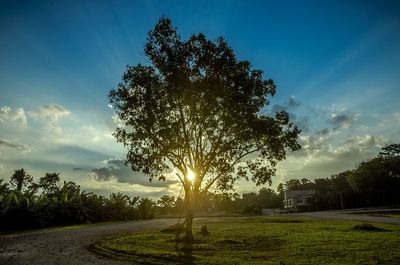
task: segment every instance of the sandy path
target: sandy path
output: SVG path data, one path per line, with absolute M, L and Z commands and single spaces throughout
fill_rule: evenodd
M 70 229 L 61 231 L 41 231 L 23 234 L 9 235 L 4 235 L 0 236 L 0 264 L 3 265 L 37 265 L 46 265 L 71 264 L 75 265 L 84 264 L 98 264 L 102 265 L 127 264 L 133 264 L 120 261 L 112 260 L 107 258 L 98 256 L 87 249 L 90 244 L 103 237 L 118 233 L 131 232 L 149 229 L 158 229 L 163 228 L 176 222 L 176 219 L 157 219 L 148 221 L 136 221 L 124 223 L 112 224 L 108 224 Z

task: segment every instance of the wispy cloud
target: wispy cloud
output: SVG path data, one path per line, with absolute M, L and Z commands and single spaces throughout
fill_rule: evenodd
M 70 115 L 71 111 L 70 111 L 64 107 L 58 104 L 49 104 L 38 107 L 36 110 L 32 111 L 29 112 L 29 115 L 34 118 L 40 120 L 48 122 L 56 122 L 60 120 L 63 117 Z
M 348 114 L 343 113 L 339 114 L 332 114 L 332 115 L 329 120 L 330 123 L 335 126 L 347 128 L 353 123 L 356 119 L 355 115 L 351 114 Z
M 8 125 L 11 123 L 15 124 L 21 127 L 27 127 L 28 125 L 26 116 L 25 112 L 23 108 L 18 108 L 13 111 L 10 107 L 6 106 L 4 106 L 0 108 L 0 122 L 5 124 Z
M 300 106 L 300 103 L 293 95 L 289 97 L 285 103 L 281 104 L 277 104 L 273 105 L 270 112 L 271 114 L 275 114 L 277 112 L 284 111 L 288 112 L 292 109 L 296 108 L 296 107 Z
M 29 111 L 28 113 L 30 117 L 39 122 L 42 126 L 44 137 L 43 139 L 47 141 L 50 140 L 55 141 L 53 142 L 63 141 L 64 132 L 63 128 L 60 124 L 61 120 L 71 114 L 71 111 L 67 109 L 61 105 L 53 103 L 45 105 L 39 107 L 33 111 Z
M 112 192 L 122 192 L 122 193 L 134 196 L 142 196 L 149 197 L 156 200 L 161 196 L 166 194 L 175 196 L 179 193 L 181 188 L 179 184 L 174 184 L 167 186 L 149 186 L 133 183 L 129 183 L 121 182 L 115 177 L 111 177 L 107 179 L 100 181 L 96 180 L 92 174 L 90 177 L 85 179 L 81 179 L 79 183 L 84 190 L 90 191 L 106 195 Z
M 29 145 L 19 143 L 14 141 L 9 141 L 4 139 L 0 139 L 0 147 L 7 147 L 16 149 L 20 150 L 24 152 L 31 152 L 31 147 L 27 146 Z
M 149 182 L 149 177 L 140 172 L 134 172 L 130 167 L 126 166 L 124 160 L 120 159 L 109 159 L 103 162 L 107 165 L 104 167 L 94 168 L 91 170 L 92 176 L 95 180 L 100 181 L 108 181 L 114 178 L 118 182 L 124 183 L 137 184 L 145 186 L 156 187 L 167 187 L 172 184 L 177 183 L 177 181 L 173 180 L 160 181 L 156 180 Z

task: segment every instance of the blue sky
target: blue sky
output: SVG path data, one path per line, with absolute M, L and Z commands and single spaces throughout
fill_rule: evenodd
M 77 181 L 84 189 L 105 193 L 121 191 L 130 194 L 156 196 L 179 190 L 173 181 L 163 184 L 147 183 L 146 177 L 126 170 L 121 164 L 126 152 L 110 135 L 116 125 L 112 117 L 112 110 L 107 107 L 107 95 L 109 90 L 116 87 L 126 66 L 147 62 L 143 52 L 146 34 L 163 14 L 170 17 L 184 39 L 192 33 L 203 32 L 211 40 L 223 35 L 236 53 L 238 58 L 248 60 L 257 68 L 264 70 L 264 77 L 274 79 L 279 91 L 266 111 L 287 110 L 303 131 L 300 139 L 304 150 L 289 155 L 287 160 L 279 165 L 277 176 L 273 180 L 273 185 L 295 177 L 324 177 L 354 167 L 361 161 L 375 156 L 382 145 L 400 141 L 400 1 L 163 1 L 1 1 L 0 16 L 0 178 L 9 179 L 14 169 L 23 167 L 37 179 L 48 171 L 59 171 L 65 179 Z M 253 184 L 240 183 L 236 190 L 244 192 L 256 189 Z

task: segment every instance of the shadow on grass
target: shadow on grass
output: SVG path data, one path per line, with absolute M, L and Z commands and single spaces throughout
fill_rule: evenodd
M 193 254 L 193 242 L 185 242 L 183 248 L 181 249 L 182 253 L 183 251 L 182 264 L 186 264 L 190 265 L 194 264 L 195 257 L 194 259 Z

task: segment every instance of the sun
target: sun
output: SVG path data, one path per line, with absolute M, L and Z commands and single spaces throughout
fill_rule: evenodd
M 195 178 L 195 174 L 192 170 L 191 172 L 191 169 L 188 169 L 187 174 L 187 178 L 189 181 L 193 181 Z

